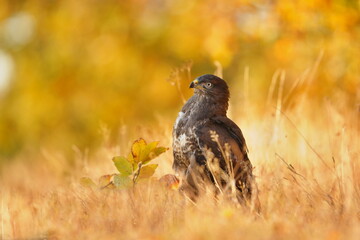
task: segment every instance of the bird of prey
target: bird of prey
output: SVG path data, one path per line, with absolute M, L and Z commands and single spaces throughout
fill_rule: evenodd
M 198 195 L 205 184 L 213 186 L 217 191 L 230 192 L 235 193 L 236 199 L 241 203 L 247 202 L 251 199 L 254 183 L 252 171 L 252 165 L 248 157 L 248 151 L 244 137 L 239 127 L 231 120 L 227 116 L 229 96 L 229 92 L 227 84 L 224 80 L 214 75 L 207 74 L 197 78 L 191 82 L 190 87 L 194 89 L 194 94 L 181 109 L 174 125 L 173 132 L 173 154 L 174 158 L 173 167 L 175 171 L 183 180 L 184 191 L 194 198 Z

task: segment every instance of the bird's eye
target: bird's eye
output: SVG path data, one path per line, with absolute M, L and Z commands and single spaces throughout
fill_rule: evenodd
M 205 85 L 205 88 L 209 89 L 213 87 L 213 84 L 209 82 L 205 83 L 204 87 Z

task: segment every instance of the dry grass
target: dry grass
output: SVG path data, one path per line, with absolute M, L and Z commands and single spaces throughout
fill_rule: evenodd
M 257 109 L 258 105 L 247 98 L 246 104 L 252 108 L 245 108 L 238 105 L 236 95 L 232 101 L 232 117 L 242 128 L 250 149 L 250 158 L 255 167 L 262 210 L 261 214 L 237 207 L 225 200 L 216 200 L 209 196 L 204 196 L 195 204 L 188 201 L 175 191 L 165 190 L 154 181 L 143 184 L 134 189 L 118 191 L 94 191 L 82 188 L 79 184 L 79 177 L 86 176 L 96 178 L 103 174 L 116 172 L 111 162 L 111 157 L 120 153 L 126 153 L 133 138 L 122 131 L 121 142 L 114 146 L 107 142 L 106 131 L 104 146 L 97 150 L 90 150 L 90 154 L 74 148 L 75 161 L 70 161 L 61 155 L 49 150 L 43 150 L 39 157 L 23 157 L 6 168 L 1 177 L 1 196 L 0 239 L 25 239 L 29 238 L 70 239 L 253 239 L 357 239 L 360 235 L 360 165 L 359 110 L 355 103 L 350 101 L 345 94 L 338 93 L 320 103 L 313 103 L 305 90 L 290 99 L 284 94 L 273 89 L 269 98 L 278 98 L 276 107 L 269 106 L 266 111 Z M 171 121 L 162 119 L 159 125 L 141 129 L 136 134 L 150 140 L 161 140 L 161 145 L 171 146 Z M 171 172 L 172 155 L 170 150 L 156 160 L 160 165 L 156 175 L 158 177 Z M 286 103 L 283 96 L 294 101 Z

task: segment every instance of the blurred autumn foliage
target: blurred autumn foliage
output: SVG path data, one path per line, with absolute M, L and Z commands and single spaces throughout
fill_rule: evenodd
M 244 69 L 248 68 L 252 94 L 256 94 L 261 101 L 265 101 L 272 77 L 279 68 L 287 71 L 284 88 L 288 88 L 315 63 L 319 65 L 310 90 L 315 100 L 331 95 L 334 91 L 346 93 L 350 100 L 355 101 L 360 78 L 360 1 L 351 0 L 306 0 L 302 1 L 192 0 L 89 0 L 85 1 L 63 0 L 0 0 L 0 160 L 9 158 L 25 149 L 37 149 L 41 146 L 53 146 L 65 148 L 75 144 L 79 146 L 91 146 L 99 142 L 99 126 L 102 122 L 114 131 L 122 124 L 138 124 L 155 120 L 157 114 L 174 120 L 182 102 L 176 86 L 172 86 L 167 79 L 174 74 L 174 70 L 188 61 L 192 62 L 191 74 L 180 71 L 181 88 L 185 96 L 189 95 L 186 89 L 189 78 L 215 71 L 215 60 L 223 67 L 224 77 L 234 89 L 243 85 Z

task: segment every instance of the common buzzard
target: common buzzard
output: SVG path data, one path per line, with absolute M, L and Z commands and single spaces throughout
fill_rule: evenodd
M 183 186 L 184 191 L 194 197 L 198 195 L 205 183 L 211 183 L 218 191 L 235 193 L 237 200 L 242 203 L 250 200 L 253 189 L 253 183 L 252 166 L 247 154 L 248 150 L 242 133 L 239 127 L 231 120 L 226 115 L 228 107 L 229 95 L 228 86 L 224 80 L 214 75 L 207 74 L 197 78 L 190 84 L 190 88 L 194 88 L 194 95 L 188 100 L 179 113 L 173 128 L 173 154 L 174 158 L 173 167 L 176 172 L 182 177 L 184 183 Z

